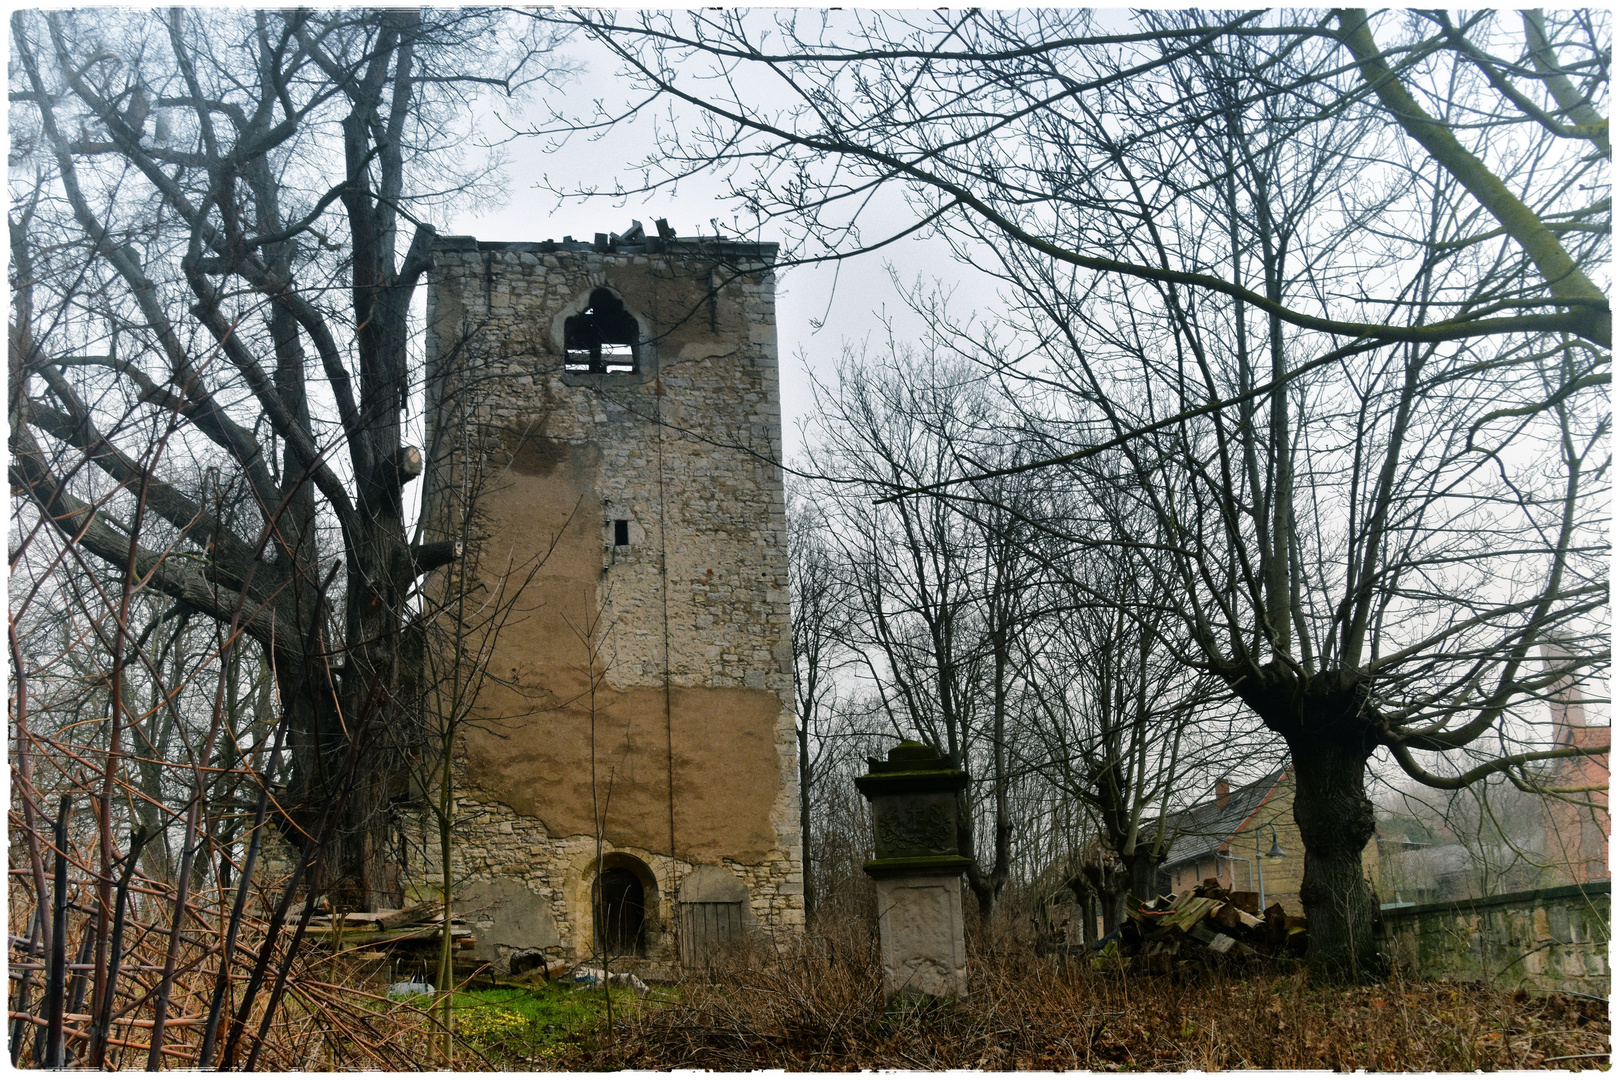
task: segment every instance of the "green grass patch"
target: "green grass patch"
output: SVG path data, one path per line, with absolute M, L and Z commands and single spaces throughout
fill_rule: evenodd
M 534 988 L 502 987 L 466 990 L 453 995 L 456 1034 L 497 1063 L 541 1064 L 577 1047 L 604 1024 L 606 1005 L 601 989 L 574 990 L 558 983 Z M 613 990 L 612 1001 L 616 1018 L 643 1004 L 632 990 Z

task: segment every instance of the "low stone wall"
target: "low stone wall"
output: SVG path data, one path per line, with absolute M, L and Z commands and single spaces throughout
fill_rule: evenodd
M 1386 950 L 1397 970 L 1413 976 L 1478 981 L 1490 987 L 1572 991 L 1608 999 L 1609 993 L 1610 887 L 1608 881 L 1584 885 L 1542 889 L 1485 898 L 1386 908 L 1382 913 Z

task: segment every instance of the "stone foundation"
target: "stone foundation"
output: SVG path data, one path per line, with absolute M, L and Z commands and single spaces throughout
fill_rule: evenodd
M 466 919 L 478 937 L 477 956 L 494 964 L 498 972 L 510 971 L 512 957 L 541 952 L 551 959 L 583 960 L 594 955 L 591 922 L 591 887 L 597 872 L 597 844 L 592 836 L 548 837 L 540 820 L 518 814 L 502 804 L 464 795 L 457 799 L 457 821 L 451 859 L 456 912 Z M 703 867 L 644 849 L 603 844 L 602 859 L 606 867 L 634 862 L 647 869 L 655 884 L 648 906 L 646 952 L 641 957 L 624 956 L 615 967 L 661 974 L 679 960 L 678 901 L 682 884 Z M 747 887 L 749 929 L 762 933 L 796 933 L 804 930 L 803 879 L 798 859 L 782 858 L 749 865 L 726 859 L 718 867 Z M 428 821 L 419 818 L 410 825 L 413 864 L 407 868 L 408 902 L 436 898 L 441 880 L 438 836 Z M 493 893 L 517 885 L 534 897 L 545 914 L 536 920 L 550 925 L 526 941 L 504 940 L 495 932 L 497 923 L 509 919 L 510 901 Z

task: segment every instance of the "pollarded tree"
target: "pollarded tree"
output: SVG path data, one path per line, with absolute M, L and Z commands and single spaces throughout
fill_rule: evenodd
M 538 74 L 547 41 L 486 10 L 108 11 L 17 13 L 12 20 L 11 130 L 13 279 L 10 479 L 40 520 L 130 588 L 161 592 L 262 648 L 292 722 L 289 771 L 276 800 L 293 839 L 339 836 L 338 878 L 345 904 L 370 907 L 391 892 L 381 807 L 393 770 L 376 732 L 393 721 L 400 631 L 416 579 L 452 554 L 450 546 L 410 543 L 404 489 L 421 470 L 421 454 L 402 441 L 413 384 L 409 310 L 414 288 L 431 265 L 434 230 L 416 215 L 488 189 L 483 164 L 463 157 L 478 101 L 493 89 L 513 93 Z M 112 646 L 113 758 L 120 752 L 117 682 L 124 644 Z M 225 489 L 247 509 L 228 521 L 207 496 Z
M 1298 771 L 1313 962 L 1325 976 L 1355 977 L 1372 964 L 1371 906 L 1359 859 L 1373 824 L 1364 773 L 1375 750 L 1431 785 L 1459 786 L 1498 772 L 1532 786 L 1536 759 L 1591 749 L 1550 749 L 1535 738 L 1529 706 L 1554 678 L 1596 679 L 1607 667 L 1602 519 L 1610 315 L 1601 277 L 1609 249 L 1606 127 L 1608 20 L 1604 13 L 1376 16 L 1350 10 L 1320 14 L 1146 15 L 1114 28 L 1078 11 L 753 16 L 568 16 L 620 57 L 644 101 L 677 102 L 700 119 L 673 130 L 646 167 L 651 186 L 722 163 L 744 208 L 794 228 L 800 257 L 841 257 L 915 231 L 933 231 L 1001 280 L 1074 404 L 1054 419 L 1072 453 L 1013 466 L 1057 468 L 1116 447 L 1126 456 L 1142 508 L 1161 525 L 1164 584 L 1184 597 L 1186 664 L 1217 676 L 1289 744 Z M 1526 664 L 1543 639 L 1576 640 L 1557 674 Z M 902 189 L 916 215 L 875 228 L 862 211 L 892 213 L 881 187 Z
M 1499 772 L 1530 788 L 1541 782 L 1533 762 L 1584 750 L 1553 747 L 1536 729 L 1547 688 L 1560 678 L 1601 668 L 1605 584 L 1600 527 L 1607 421 L 1597 392 L 1607 358 L 1580 338 L 1514 334 L 1448 342 L 1323 341 L 1273 311 L 1258 319 L 1225 298 L 1114 277 L 1059 278 L 1049 260 L 1017 251 L 1008 258 L 1035 326 L 1055 329 L 1068 346 L 1051 361 L 1096 410 L 1073 410 L 1061 424 L 1071 445 L 1115 440 L 1130 466 L 1133 513 L 1117 518 L 1116 542 L 1136 545 L 1143 513 L 1155 519 L 1165 558 L 1137 561 L 1182 596 L 1189 666 L 1218 676 L 1289 748 L 1299 787 L 1294 809 L 1307 850 L 1301 896 L 1312 919 L 1312 958 L 1326 973 L 1353 976 L 1370 970 L 1376 945 L 1360 856 L 1374 829 L 1365 771 L 1377 751 L 1431 787 L 1459 787 Z M 1382 142 L 1372 117 L 1331 130 L 1304 123 L 1310 103 L 1246 95 L 1255 61 L 1240 50 L 1167 68 L 1177 98 L 1227 103 L 1184 120 L 1197 134 L 1187 148 L 1141 139 L 1115 157 L 1120 204 L 1092 228 L 1145 265 L 1198 265 L 1260 280 L 1275 306 L 1303 308 L 1313 296 L 1342 304 L 1362 284 L 1389 283 L 1420 328 L 1429 315 L 1512 302 L 1524 285 L 1518 253 L 1476 238 L 1487 230 L 1448 171 Z M 1370 254 L 1366 233 L 1395 221 L 1424 240 L 1413 268 Z M 1582 644 L 1554 673 L 1534 659 L 1541 643 L 1569 633 Z

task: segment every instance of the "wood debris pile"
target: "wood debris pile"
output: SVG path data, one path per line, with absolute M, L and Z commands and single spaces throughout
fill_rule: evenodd
M 443 906 L 430 901 L 399 909 L 370 912 L 333 912 L 320 910 L 309 919 L 307 938 L 318 947 L 327 947 L 333 952 L 347 952 L 359 959 L 377 959 L 404 954 L 414 960 L 437 956 L 443 932 Z M 472 950 L 476 944 L 476 936 L 461 917 L 452 912 L 451 937 L 457 950 Z
M 1149 904 L 1131 903 L 1127 909 L 1128 918 L 1120 930 L 1119 951 L 1144 972 L 1168 972 L 1180 961 L 1197 960 L 1232 963 L 1268 956 L 1303 956 L 1309 931 L 1304 917 L 1287 914 L 1279 902 L 1259 911 L 1257 893 L 1229 891 L 1211 877 L 1202 884 L 1181 894 L 1162 895 Z

